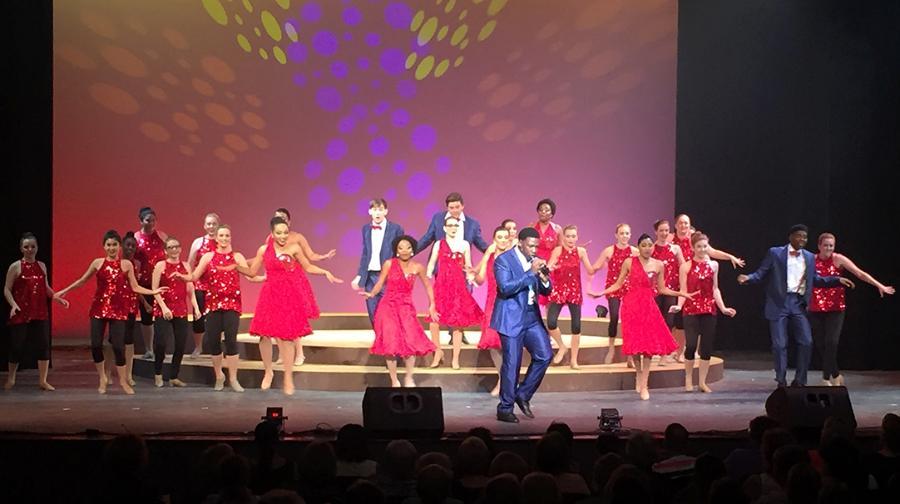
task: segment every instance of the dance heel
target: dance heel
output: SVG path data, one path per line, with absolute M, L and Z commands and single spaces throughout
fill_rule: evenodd
M 649 392 L 647 388 L 642 388 L 640 392 L 640 399 L 644 401 L 649 400 L 650 397 Z
M 214 388 L 215 391 L 222 391 L 224 388 L 225 381 L 225 377 L 224 375 L 216 378 Z
M 440 366 L 443 361 L 444 355 L 443 350 L 439 350 L 434 353 L 432 361 L 428 367 L 431 368 L 436 368 Z
M 236 379 L 232 379 L 228 381 L 231 388 L 234 392 L 244 392 L 244 389 Z
M 57 390 L 53 386 L 46 382 L 43 382 L 38 385 L 41 390 L 48 391 L 53 391 Z
M 704 393 L 712 393 L 712 389 L 708 387 L 705 383 L 700 383 L 698 389 Z
M 174 378 L 169 381 L 171 387 L 180 387 L 178 388 L 186 387 L 186 383 L 177 378 Z
M 562 363 L 567 352 L 568 352 L 569 348 L 562 345 L 558 350 L 552 361 L 553 364 L 556 365 Z
M 155 375 L 154 378 L 154 385 L 158 388 L 162 388 L 164 385 L 164 381 L 162 375 Z
M 98 393 L 102 394 L 106 394 L 109 381 L 107 379 L 105 374 L 101 375 L 101 376 L 98 388 Z
M 134 395 L 135 393 L 134 389 L 126 382 L 128 381 L 122 381 L 121 380 L 120 385 L 123 391 L 126 395 Z
M 263 390 L 269 390 L 274 377 L 274 371 L 265 371 L 263 380 L 262 380 L 260 388 Z

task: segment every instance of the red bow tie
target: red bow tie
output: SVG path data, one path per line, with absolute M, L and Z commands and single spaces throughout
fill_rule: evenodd
M 375 230 L 381 230 L 382 228 L 382 226 L 378 225 L 372 225 L 372 229 Z
M 793 250 L 789 252 L 790 256 L 795 257 L 802 255 L 800 251 L 793 251 Z

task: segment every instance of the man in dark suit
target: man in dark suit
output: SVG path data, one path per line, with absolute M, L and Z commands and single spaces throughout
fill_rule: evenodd
M 425 233 L 418 241 L 418 251 L 427 250 L 431 244 L 444 238 L 445 234 L 443 230 L 445 219 L 451 216 L 459 220 L 462 228 L 459 234 L 463 239 L 482 252 L 486 250 L 488 246 L 481 234 L 481 228 L 479 222 L 471 216 L 464 214 L 464 202 L 460 193 L 452 192 L 445 198 L 446 211 L 437 212 L 433 216 L 428 228 Z
M 518 246 L 496 257 L 493 269 L 498 291 L 491 319 L 490 327 L 499 332 L 502 349 L 502 363 L 500 371 L 500 402 L 497 409 L 497 419 L 506 422 L 517 423 L 518 419 L 513 412 L 513 404 L 517 405 L 526 417 L 534 418 L 530 405 L 530 400 L 540 385 L 552 357 L 552 352 L 547 331 L 543 324 L 537 301 L 537 294 L 549 295 L 551 289 L 546 262 L 534 256 L 541 237 L 536 229 L 528 227 L 518 233 Z M 524 347 L 531 355 L 531 362 L 522 383 L 518 381 Z
M 804 249 L 808 238 L 808 228 L 801 223 L 790 228 L 789 245 L 770 248 L 758 269 L 749 275 L 739 275 L 737 279 L 740 284 L 754 284 L 766 280 L 766 297 L 764 313 L 769 325 L 777 386 L 786 386 L 788 330 L 790 328 L 798 348 L 795 376 L 791 386 L 806 386 L 812 347 L 811 329 L 806 315 L 813 287 L 853 286 L 853 282 L 843 277 L 822 277 L 816 274 L 814 254 Z
M 352 280 L 351 287 L 355 290 L 362 288 L 367 292 L 371 291 L 377 281 L 381 271 L 381 266 L 385 261 L 393 256 L 393 241 L 403 235 L 404 231 L 400 225 L 386 220 L 388 212 L 388 205 L 386 200 L 382 198 L 375 198 L 369 202 L 369 214 L 373 220 L 362 227 L 362 239 L 363 249 L 360 260 L 357 276 Z M 367 299 L 366 304 L 370 322 L 374 320 L 375 310 L 385 291 L 386 286 L 377 295 Z

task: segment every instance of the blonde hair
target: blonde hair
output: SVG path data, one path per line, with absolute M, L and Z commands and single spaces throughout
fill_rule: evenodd
M 566 231 L 573 230 L 577 232 L 578 228 L 577 229 L 577 225 L 571 224 L 562 228 L 562 234 L 565 234 Z
M 620 223 L 618 224 L 617 224 L 615 229 L 615 233 L 618 233 L 621 228 L 625 226 L 629 227 L 630 229 L 630 225 L 626 223 Z
M 821 244 L 825 239 L 831 239 L 836 241 L 836 238 L 834 234 L 826 232 L 824 232 L 819 235 L 817 244 Z

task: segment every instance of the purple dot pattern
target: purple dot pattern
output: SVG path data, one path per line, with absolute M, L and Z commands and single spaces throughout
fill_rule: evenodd
M 336 88 L 328 86 L 319 88 L 316 94 L 316 102 L 321 109 L 330 112 L 337 112 L 341 107 L 341 96 L 339 92 Z
M 338 187 L 341 192 L 345 194 L 354 194 L 360 191 L 364 183 L 365 177 L 362 171 L 354 167 L 350 167 L 341 172 L 338 179 Z
M 417 172 L 410 176 L 406 185 L 407 191 L 412 199 L 417 200 L 421 200 L 427 198 L 430 194 L 432 190 L 432 180 L 428 175 L 422 172 Z
M 368 33 L 365 37 L 365 42 L 369 47 L 375 47 L 379 45 L 381 41 L 381 36 L 377 33 Z
M 338 131 L 343 134 L 350 134 L 355 129 L 356 123 L 356 118 L 351 115 L 349 115 L 341 118 L 338 123 Z
M 399 96 L 405 99 L 410 99 L 415 97 L 416 93 L 416 87 L 415 83 L 410 80 L 404 80 L 397 83 L 396 90 Z
M 322 15 L 322 11 L 320 6 L 315 2 L 308 2 L 302 7 L 301 11 L 301 15 L 302 19 L 308 22 L 313 23 L 317 22 L 321 19 Z
M 403 160 L 399 160 L 394 163 L 392 168 L 394 173 L 398 174 L 402 174 L 406 171 L 407 167 L 407 163 Z
M 345 63 L 340 61 L 337 61 L 331 64 L 331 71 L 333 75 L 337 78 L 342 79 L 348 76 L 348 67 Z
M 329 142 L 326 148 L 326 156 L 330 159 L 336 161 L 341 159 L 347 154 L 348 150 L 348 145 L 343 139 L 337 138 Z
M 305 45 L 299 42 L 294 42 L 287 46 L 287 53 L 288 57 L 291 61 L 301 63 L 307 60 L 308 55 L 308 51 Z
M 318 178 L 322 173 L 323 169 L 323 165 L 320 161 L 314 160 L 310 160 L 306 165 L 304 169 L 304 174 L 306 178 L 313 179 Z
M 444 174 L 450 171 L 451 166 L 451 162 L 448 156 L 442 156 L 437 159 L 435 167 L 437 173 Z
M 318 31 L 313 37 L 312 42 L 313 47 L 320 55 L 328 57 L 336 53 L 338 49 L 338 41 L 334 34 L 327 30 Z
M 321 210 L 327 207 L 331 200 L 331 196 L 328 190 L 322 186 L 315 186 L 309 193 L 308 198 L 310 207 L 316 210 Z
M 351 26 L 355 26 L 359 24 L 362 20 L 362 13 L 355 7 L 349 7 L 344 10 L 343 15 L 343 20 L 346 25 Z
M 394 48 L 388 48 L 383 51 L 380 56 L 380 60 L 381 68 L 387 73 L 391 75 L 396 75 L 402 73 L 405 69 L 405 63 L 406 55 L 400 49 Z
M 406 110 L 402 109 L 395 109 L 391 115 L 391 123 L 396 127 L 403 127 L 409 124 L 410 120 L 409 114 Z
M 415 127 L 411 135 L 412 144 L 418 151 L 429 151 L 435 146 L 436 140 L 436 131 L 429 125 L 420 125 Z
M 370 142 L 370 151 L 373 156 L 379 157 L 383 156 L 387 154 L 389 149 L 389 143 L 387 139 L 383 137 L 377 137 Z
M 314 227 L 313 232 L 315 236 L 320 237 L 324 237 L 328 235 L 329 228 L 328 224 L 323 222 L 318 222 Z
M 395 29 L 405 30 L 409 28 L 410 23 L 413 17 L 413 12 L 406 4 L 398 2 L 392 2 L 386 6 L 384 11 L 385 19 L 389 26 Z

